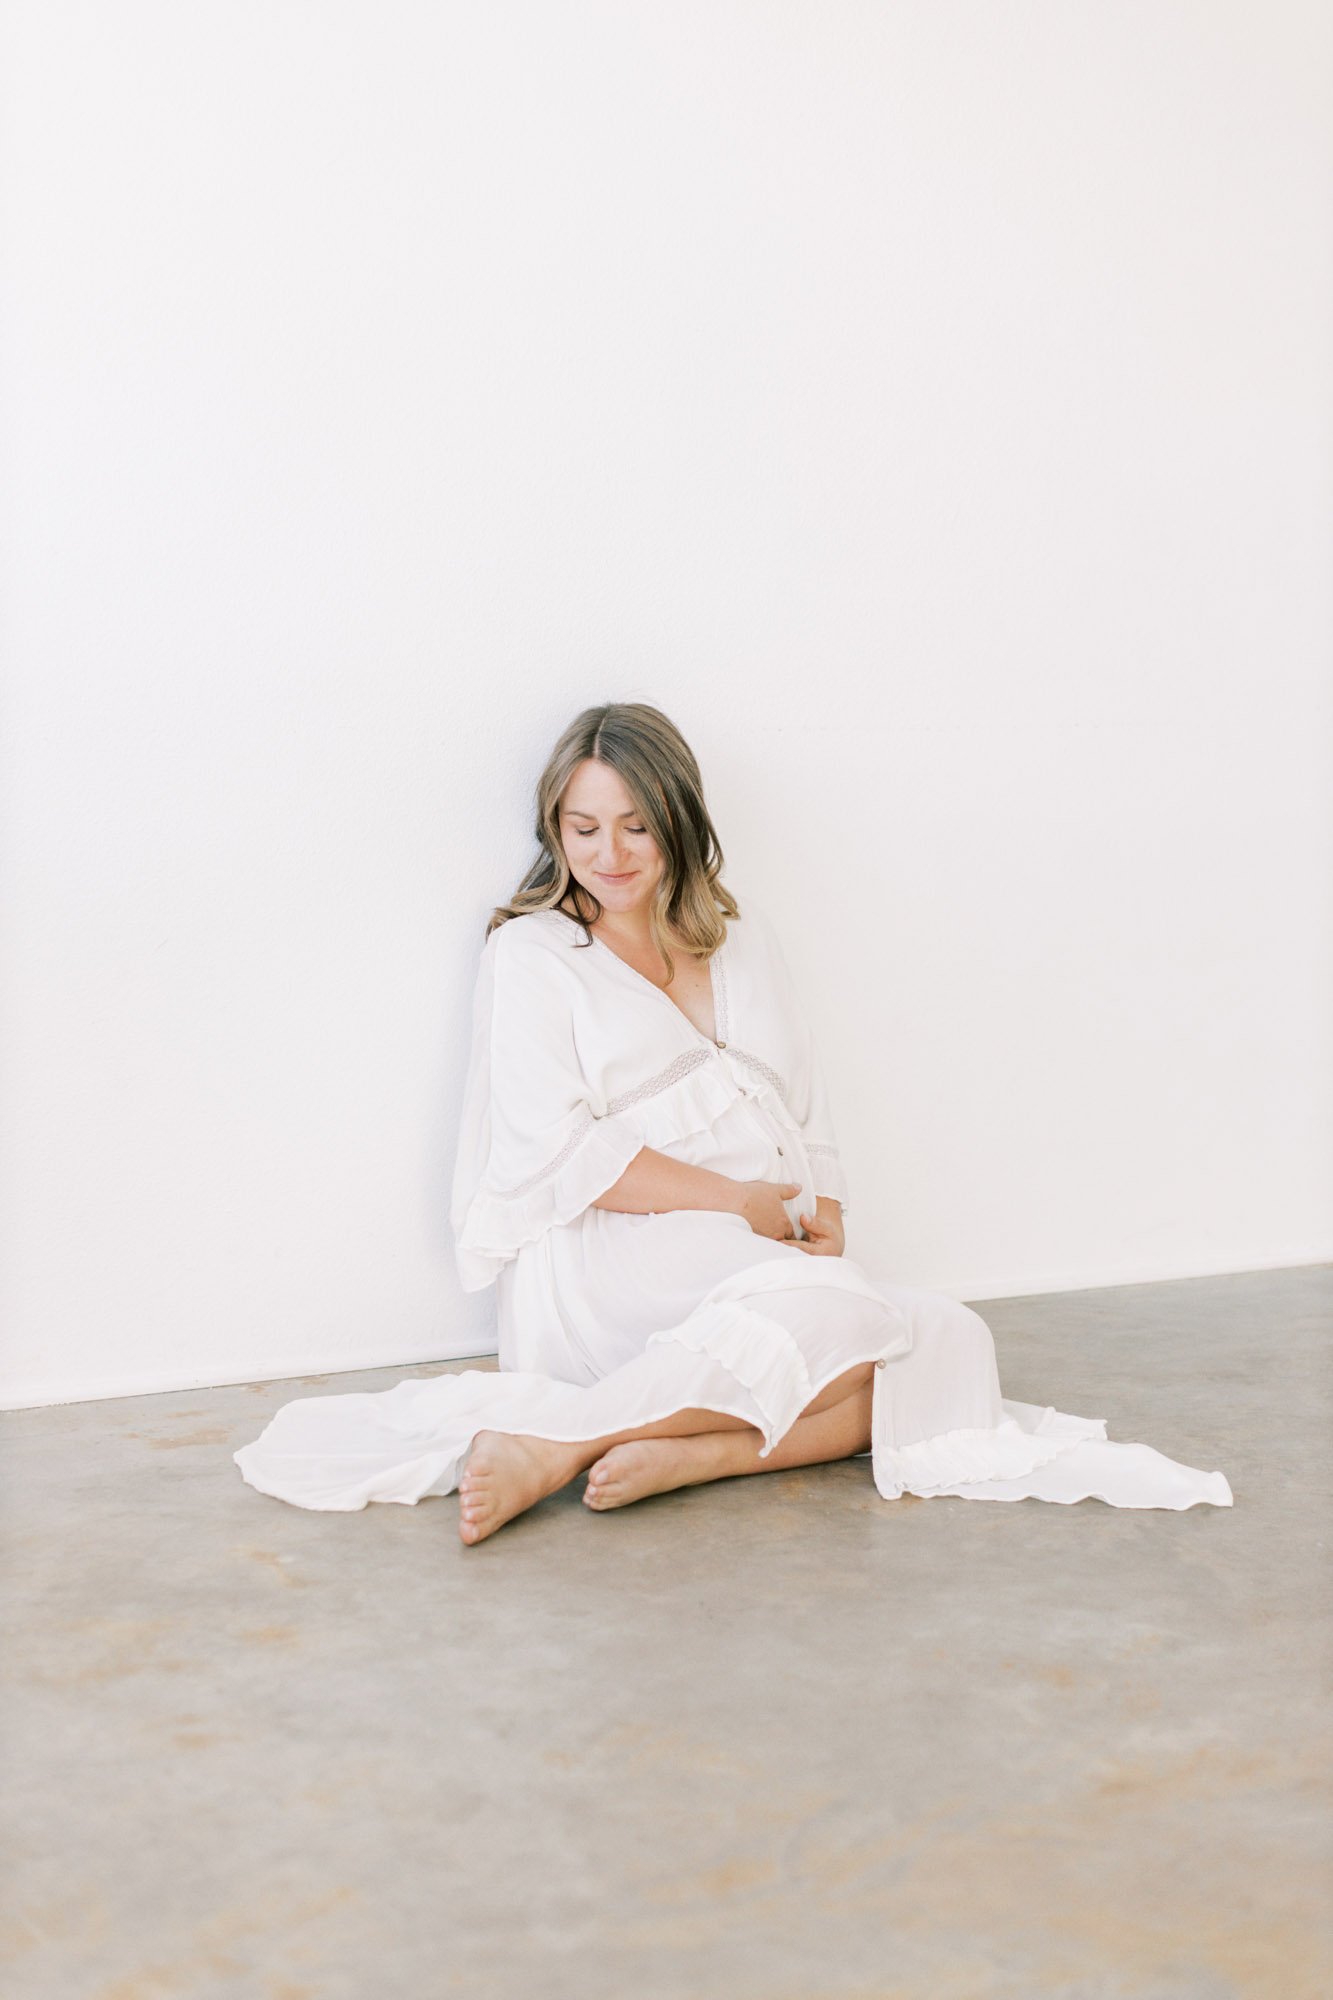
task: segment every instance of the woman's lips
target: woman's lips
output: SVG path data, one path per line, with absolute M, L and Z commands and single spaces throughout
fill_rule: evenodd
M 637 871 L 629 871 L 620 875 L 611 875 L 599 872 L 598 879 L 613 882 L 622 882 L 633 878 Z

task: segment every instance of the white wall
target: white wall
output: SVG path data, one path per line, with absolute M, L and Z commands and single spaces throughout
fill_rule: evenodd
M 6 715 L 2 972 L 5 1397 L 14 1404 L 475 1353 L 490 1346 L 489 1302 L 456 1291 L 446 1207 L 473 966 L 485 916 L 528 865 L 531 785 L 558 730 L 590 700 L 656 700 L 698 749 L 735 887 L 775 906 L 819 1024 L 854 1187 L 848 1249 L 874 1273 L 972 1298 L 1333 1257 L 1330 858 L 1330 11 L 1321 5 L 654 0 L 654 4 L 41 4 L 10 9 L 4 58 Z

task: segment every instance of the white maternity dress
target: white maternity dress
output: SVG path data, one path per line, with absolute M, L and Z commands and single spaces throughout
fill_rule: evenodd
M 818 1051 L 771 918 L 749 898 L 710 962 L 716 1039 L 703 1035 L 667 995 L 570 916 L 551 910 L 509 919 L 489 934 L 480 956 L 451 1208 L 459 1280 L 468 1292 L 496 1284 L 499 1368 L 405 1380 L 386 1392 L 321 1395 L 288 1403 L 234 1459 L 253 1488 L 308 1509 L 348 1510 L 454 1492 L 474 1436 L 481 1428 L 577 1441 L 636 1427 L 689 1407 L 731 1413 L 758 1427 L 766 1455 L 826 1383 L 855 1364 L 873 1360 L 870 1469 L 879 1494 L 1070 1502 L 1093 1496 L 1115 1506 L 1170 1508 L 1233 1504 L 1225 1475 L 1177 1463 L 1145 1444 L 1108 1441 L 1105 1421 L 1001 1397 L 992 1333 L 976 1311 L 942 1294 L 873 1277 L 853 1258 L 819 1255 L 755 1233 L 740 1215 L 706 1210 L 623 1213 L 592 1205 L 645 1146 L 736 1178 L 800 1184 L 785 1206 L 795 1231 L 820 1194 L 846 1205 L 847 1188 Z

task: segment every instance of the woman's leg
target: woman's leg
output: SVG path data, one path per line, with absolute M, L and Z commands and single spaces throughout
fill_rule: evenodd
M 726 1439 L 736 1447 L 734 1464 L 728 1459 L 726 1472 L 710 1473 L 699 1469 L 710 1460 L 704 1455 L 689 1463 L 695 1468 L 683 1479 L 668 1479 L 668 1484 L 697 1483 L 698 1479 L 846 1456 L 869 1446 L 869 1401 L 873 1363 L 863 1361 L 824 1385 L 766 1459 L 757 1458 L 762 1432 L 744 1419 L 708 1409 L 683 1409 L 653 1423 L 594 1439 L 560 1442 L 520 1433 L 479 1431 L 459 1481 L 459 1535 L 466 1544 L 479 1541 L 519 1513 L 555 1491 L 621 1445 L 650 1440 L 712 1440 Z M 780 1456 L 802 1426 L 854 1399 L 860 1391 L 866 1398 L 865 1438 L 858 1444 L 842 1444 L 850 1418 L 826 1432 L 803 1431 L 797 1447 L 813 1454 L 799 1459 Z M 819 1448 L 826 1437 L 837 1448 L 826 1452 Z M 645 1486 L 643 1491 L 666 1490 L 661 1486 Z
M 705 1481 L 834 1461 L 870 1449 L 873 1384 L 865 1379 L 834 1403 L 802 1415 L 766 1456 L 760 1455 L 758 1433 L 748 1426 L 746 1432 L 710 1431 L 687 1436 L 644 1439 L 615 1445 L 590 1467 L 583 1499 L 596 1512 L 623 1506 L 646 1496 Z

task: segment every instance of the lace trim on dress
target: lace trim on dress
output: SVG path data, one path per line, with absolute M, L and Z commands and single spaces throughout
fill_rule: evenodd
M 808 1154 L 818 1154 L 837 1160 L 840 1156 L 839 1147 L 835 1144 L 820 1142 L 806 1142 L 806 1150 Z
M 590 1111 L 584 1117 L 559 1152 L 552 1160 L 523 1182 L 511 1187 L 492 1191 L 494 1199 L 505 1201 L 517 1199 L 527 1193 L 557 1172 L 579 1147 L 598 1121 Z
M 729 1038 L 729 1003 L 727 987 L 726 962 L 723 947 L 720 946 L 713 956 L 712 963 L 715 988 L 715 1021 L 716 1037 L 719 1043 L 726 1043 Z
M 653 1077 L 608 1101 L 606 1115 L 612 1115 L 634 1104 L 657 1094 L 693 1071 L 701 1063 L 710 1059 L 713 1053 L 711 1047 L 699 1046 L 682 1052 Z
M 782 1076 L 766 1062 L 744 1049 L 729 1044 L 729 1052 L 761 1075 L 777 1093 L 785 1105 L 788 1103 L 786 1083 Z
M 700 1046 L 682 1052 L 654 1076 L 609 1100 L 603 1117 L 609 1117 L 666 1090 L 711 1058 L 714 1052 L 711 1047 Z M 520 1198 L 554 1175 L 572 1156 L 600 1121 L 596 1114 L 588 1112 L 553 1159 L 524 1181 L 512 1187 L 494 1191 L 494 1199 L 506 1201 Z

